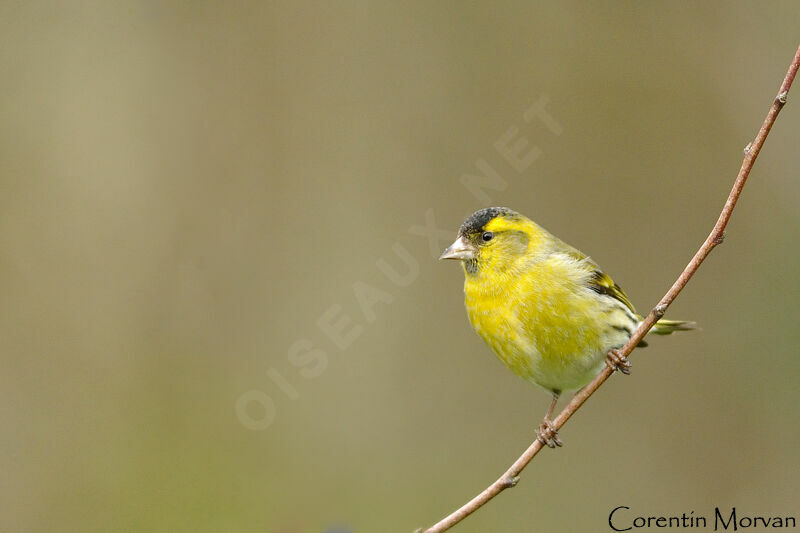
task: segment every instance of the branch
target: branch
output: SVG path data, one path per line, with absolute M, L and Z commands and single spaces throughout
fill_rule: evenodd
M 751 170 L 777 117 L 787 100 L 788 92 L 800 66 L 800 48 L 799 46 L 788 71 L 760 129 L 754 140 L 744 150 L 744 158 L 739 172 L 720 215 L 710 234 L 667 293 L 650 312 L 620 351 L 623 356 L 629 355 L 637 345 L 660 318 L 685 286 L 712 250 L 723 241 L 725 229 Z M 424 533 L 438 533 L 448 530 L 495 497 L 504 490 L 515 486 L 522 471 L 544 446 L 540 441 L 535 440 L 504 474 L 488 487 L 459 509 L 424 531 Z M 569 403 L 553 421 L 555 428 L 560 429 L 570 418 L 611 375 L 613 370 L 605 366 L 602 371 L 585 387 L 576 393 Z

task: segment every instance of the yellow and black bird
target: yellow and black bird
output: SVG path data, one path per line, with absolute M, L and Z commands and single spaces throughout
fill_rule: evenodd
M 642 320 L 621 288 L 590 258 L 557 238 L 524 216 L 505 207 L 492 207 L 477 211 L 465 220 L 454 243 L 443 252 L 440 259 L 461 260 L 465 274 L 465 303 L 469 319 L 474 329 L 515 374 L 550 391 L 554 397 L 538 431 L 539 440 L 551 447 L 561 444 L 550 419 L 561 391 L 581 388 L 590 382 L 606 364 L 625 373 L 629 372 L 629 362 L 614 352 L 627 342 Z M 694 322 L 661 319 L 650 332 L 662 335 L 694 328 Z

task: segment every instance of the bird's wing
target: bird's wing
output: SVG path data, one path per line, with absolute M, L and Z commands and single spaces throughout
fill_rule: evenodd
M 635 316 L 636 314 L 635 309 L 621 287 L 617 284 L 606 274 L 597 268 L 592 273 L 589 284 L 589 288 L 600 294 L 608 295 L 624 304 Z
M 617 284 L 606 274 L 601 269 L 592 259 L 573 247 L 559 240 L 555 245 L 556 251 L 564 254 L 583 263 L 591 274 L 588 281 L 590 289 L 600 294 L 609 296 L 617 300 L 623 304 L 637 317 L 634 307 L 621 287 Z

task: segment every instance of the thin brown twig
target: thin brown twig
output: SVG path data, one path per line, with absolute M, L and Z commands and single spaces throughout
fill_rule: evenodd
M 751 170 L 778 115 L 786 102 L 789 90 L 800 66 L 800 46 L 797 51 L 779 90 L 756 137 L 745 149 L 743 162 L 732 189 L 717 221 L 707 238 L 670 289 L 642 322 L 626 344 L 619 352 L 623 356 L 629 355 L 675 299 L 713 249 L 723 241 L 725 229 Z M 539 440 L 535 440 L 504 474 L 483 491 L 457 510 L 423 532 L 427 533 L 438 533 L 448 530 L 495 497 L 504 490 L 515 486 L 522 471 L 544 446 Z M 611 375 L 614 371 L 609 367 L 606 367 L 585 387 L 576 393 L 569 403 L 553 421 L 555 428 L 560 429 L 569 419 Z

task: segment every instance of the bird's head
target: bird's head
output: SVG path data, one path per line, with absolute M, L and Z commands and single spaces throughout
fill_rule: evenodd
M 462 260 L 467 275 L 474 275 L 491 270 L 497 272 L 507 271 L 520 264 L 534 251 L 538 248 L 542 240 L 542 231 L 531 221 L 523 215 L 504 207 L 490 207 L 478 211 L 469 216 L 460 227 L 457 240 L 443 252 L 439 259 Z

